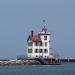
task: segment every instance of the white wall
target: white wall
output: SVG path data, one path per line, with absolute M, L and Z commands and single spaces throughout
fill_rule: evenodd
M 50 42 L 51 40 L 50 35 L 40 35 L 43 45 L 44 46 L 35 46 L 35 42 L 33 42 L 33 46 L 31 47 L 28 46 L 28 48 L 32 48 L 33 52 L 31 53 L 27 53 L 28 57 L 32 57 L 33 58 L 34 56 L 34 59 L 37 55 L 38 57 L 41 56 L 46 57 L 44 56 L 48 57 L 52 57 L 50 54 Z M 44 49 L 42 50 L 47 49 L 48 51 L 48 53 L 35 53 L 35 49 Z M 47 36 L 47 40 L 44 40 L 44 36 Z M 47 42 L 47 46 L 45 46 L 45 42 Z M 50 33 L 49 32 L 49 34 L 50 34 Z

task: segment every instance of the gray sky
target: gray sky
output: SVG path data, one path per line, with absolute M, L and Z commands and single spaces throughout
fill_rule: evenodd
M 44 25 L 42 21 L 44 19 L 46 19 L 47 26 L 48 30 L 52 33 L 51 40 L 52 38 L 52 43 L 51 43 L 53 50 L 54 50 L 59 53 L 61 57 L 70 56 L 74 56 L 75 58 L 75 0 L 0 0 L 0 58 L 16 58 L 17 55 L 25 55 L 26 53 L 26 47 L 27 41 L 26 43 L 27 38 L 30 33 L 31 30 L 34 30 L 35 32 L 35 33 L 41 30 L 41 29 Z

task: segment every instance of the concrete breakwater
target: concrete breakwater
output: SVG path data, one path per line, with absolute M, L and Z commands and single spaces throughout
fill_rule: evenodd
M 52 65 L 55 64 L 53 65 L 58 64 L 56 65 L 60 64 L 60 60 L 50 59 L 45 59 L 39 58 L 36 58 L 32 59 L 22 59 L 16 60 L 18 59 L 14 60 L 2 60 L 0 61 L 0 65 Z
M 33 64 L 37 65 L 35 64 L 40 64 L 38 61 L 34 60 L 11 60 L 7 61 L 0 61 L 0 65 L 35 65 Z
M 5 65 L 59 65 L 65 63 L 74 63 L 75 61 L 75 59 L 45 59 L 39 58 L 36 58 L 32 59 L 23 59 L 9 60 L 0 60 L 0 65 L 4 66 Z

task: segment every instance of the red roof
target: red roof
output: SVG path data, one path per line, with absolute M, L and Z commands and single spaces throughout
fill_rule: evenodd
M 38 35 L 33 35 L 32 40 L 34 42 L 40 42 L 41 40 L 40 36 Z

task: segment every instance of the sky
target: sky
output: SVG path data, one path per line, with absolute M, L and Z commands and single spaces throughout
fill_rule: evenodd
M 0 0 L 0 59 L 3 58 L 11 58 L 11 59 L 15 58 L 20 55 L 26 55 L 27 51 L 27 38 L 30 33 L 31 30 L 34 30 L 36 35 L 42 28 L 44 25 L 45 24 L 41 21 L 45 19 L 47 21 L 44 23 L 48 24 L 46 26 L 48 30 L 49 31 L 50 31 L 52 35 L 51 36 L 51 45 L 52 49 L 58 53 L 59 53 L 60 57 L 75 57 L 75 0 Z

